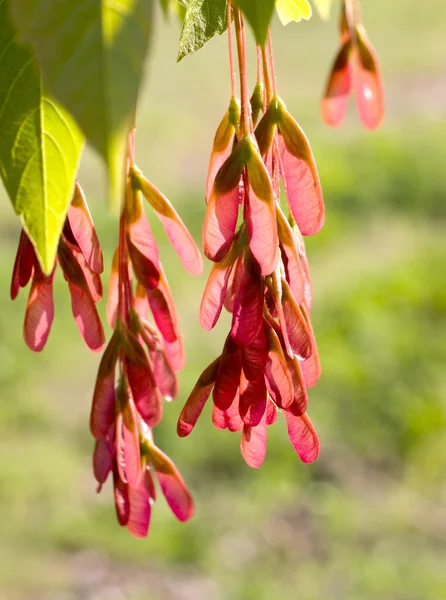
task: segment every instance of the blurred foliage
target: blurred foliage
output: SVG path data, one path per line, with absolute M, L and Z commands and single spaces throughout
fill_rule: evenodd
M 177 523 L 161 499 L 154 508 L 149 540 L 137 542 L 116 525 L 110 486 L 96 497 L 90 469 L 92 442 L 87 425 L 91 395 L 99 357 L 87 353 L 72 321 L 65 283 L 57 277 L 56 318 L 47 348 L 40 356 L 28 352 L 21 338 L 25 294 L 11 305 L 7 291 L 19 231 L 11 214 L 0 208 L 0 388 L 0 597 L 9 600 L 192 600 L 295 600 L 439 600 L 446 597 L 446 432 L 446 243 L 445 122 L 420 106 L 416 121 L 391 112 L 384 129 L 373 135 L 363 133 L 353 115 L 342 132 L 328 132 L 317 124 L 317 106 L 304 104 L 307 91 L 302 87 L 299 105 L 293 96 L 287 103 L 294 114 L 303 109 L 306 129 L 318 160 L 327 203 L 327 223 L 322 233 L 308 242 L 314 289 L 313 320 L 324 369 L 320 384 L 310 392 L 310 413 L 321 439 L 322 453 L 314 465 L 301 465 L 288 441 L 282 418 L 270 430 L 268 457 L 260 471 L 249 470 L 240 456 L 238 435 L 212 429 L 209 406 L 193 433 L 184 441 L 173 435 L 180 408 L 201 370 L 220 350 L 227 321 L 208 334 L 199 329 L 197 310 L 206 275 L 195 280 L 184 274 L 156 221 L 152 223 L 178 305 L 189 359 L 181 378 L 180 398 L 165 407 L 165 421 L 154 433 L 158 444 L 173 458 L 193 490 L 198 515 L 187 525 Z M 208 147 L 198 146 L 204 136 L 200 122 L 218 125 L 218 109 L 211 103 L 202 106 L 197 89 L 195 109 L 178 109 L 175 131 L 171 122 L 160 123 L 147 103 L 139 133 L 139 161 L 176 204 L 197 239 L 201 229 L 205 165 L 213 131 L 207 131 Z M 116 217 L 102 208 L 93 162 L 88 156 L 83 173 L 97 226 L 109 260 L 115 241 Z M 402 72 L 407 56 L 397 65 L 386 19 L 380 25 L 364 1 L 364 20 L 369 14 L 369 33 L 382 41 L 378 48 L 385 67 L 389 55 L 390 72 Z M 167 80 L 152 92 L 175 104 L 184 79 L 200 68 L 191 63 L 175 82 Z M 276 51 L 286 57 L 281 86 L 291 88 L 291 66 L 286 63 L 288 27 Z M 309 85 L 319 86 L 329 59 L 319 55 L 317 76 L 308 74 Z M 403 4 L 401 0 L 388 7 L 393 19 Z M 398 83 L 390 79 L 387 88 L 398 94 Z M 195 130 L 196 144 L 186 135 Z

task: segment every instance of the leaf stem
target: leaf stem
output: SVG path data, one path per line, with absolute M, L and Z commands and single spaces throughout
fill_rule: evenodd
M 131 183 L 129 181 L 129 176 L 130 170 L 134 164 L 135 156 L 135 127 L 132 128 L 128 136 L 127 176 L 124 201 L 120 218 L 118 256 L 118 276 L 119 280 L 118 289 L 118 316 L 124 323 L 128 324 L 130 307 L 132 302 L 132 296 L 131 283 L 129 278 L 128 259 L 128 254 L 126 234 L 126 217 L 128 206 L 133 204 L 132 199 L 128 196 L 134 193 Z
M 277 94 L 277 88 L 276 75 L 274 61 L 273 47 L 272 44 L 271 30 L 272 29 L 268 28 L 268 43 L 269 59 L 271 71 L 272 86 L 273 94 L 276 98 Z
M 128 310 L 126 294 L 126 284 L 125 279 L 128 278 L 127 255 L 126 235 L 125 218 L 126 208 L 124 205 L 120 219 L 119 235 L 118 264 L 119 287 L 118 304 L 118 317 L 125 323 L 127 323 L 128 317 Z
M 232 27 L 231 0 L 228 0 L 227 7 L 228 33 L 228 41 L 229 61 L 231 84 L 231 97 L 234 98 L 236 97 L 236 77 L 234 63 L 233 44 Z
M 257 77 L 257 82 L 263 82 L 263 73 L 262 58 L 261 47 L 258 43 L 256 46 L 256 57 Z
M 262 60 L 263 66 L 263 72 L 264 78 L 265 92 L 266 105 L 269 104 L 273 96 L 273 94 L 269 69 L 268 60 L 265 44 L 261 49 Z
M 247 75 L 245 35 L 243 19 L 240 10 L 236 9 L 234 16 L 237 46 L 239 68 L 240 76 L 241 98 L 241 131 L 243 135 L 248 135 L 253 132 L 253 126 L 251 112 Z

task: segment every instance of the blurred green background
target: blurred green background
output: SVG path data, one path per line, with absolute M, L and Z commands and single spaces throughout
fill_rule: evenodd
M 274 29 L 280 94 L 311 140 L 325 192 L 327 215 L 325 230 L 307 242 L 314 288 L 313 320 L 323 365 L 323 377 L 310 396 L 310 414 L 321 438 L 322 453 L 314 465 L 302 465 L 292 449 L 281 419 L 270 429 L 268 457 L 260 471 L 249 470 L 239 454 L 239 436 L 212 429 L 209 406 L 192 435 L 186 440 L 177 439 L 174 426 L 182 405 L 201 370 L 219 353 L 229 321 L 225 317 L 212 333 L 201 332 L 196 315 L 207 272 L 195 280 L 185 274 L 159 226 L 153 223 L 181 318 L 188 358 L 178 400 L 165 407 L 165 419 L 155 432 L 156 441 L 176 462 L 194 494 L 198 514 L 184 526 L 174 519 L 161 497 L 155 506 L 148 540 L 136 540 L 116 525 L 110 485 L 97 497 L 91 470 L 92 441 L 88 428 L 89 408 L 99 356 L 87 353 L 71 317 L 68 292 L 61 276 L 57 280 L 56 317 L 48 345 L 40 356 L 27 350 L 21 336 L 26 292 L 13 305 L 9 299 L 9 284 L 19 228 L 8 202 L 2 201 L 0 211 L 0 598 L 7 600 L 339 600 L 438 600 L 446 598 L 446 245 L 446 9 L 440 0 L 423 3 L 418 0 L 362 1 L 365 26 L 378 51 L 384 75 L 387 108 L 386 121 L 377 133 L 363 131 L 353 107 L 341 130 L 328 130 L 319 120 L 319 100 L 336 47 L 336 22 L 322 23 L 316 15 L 309 23 Z M 160 14 L 138 120 L 138 161 L 145 174 L 171 198 L 198 241 L 204 212 L 203 190 L 208 157 L 215 129 L 227 105 L 229 91 L 225 39 L 215 39 L 204 51 L 175 65 L 178 26 L 163 24 Z M 81 176 L 109 263 L 116 239 L 117 218 L 106 211 L 104 173 L 96 157 L 86 152 Z

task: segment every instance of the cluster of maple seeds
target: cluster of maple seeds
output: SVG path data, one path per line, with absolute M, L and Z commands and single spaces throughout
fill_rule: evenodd
M 360 19 L 359 6 L 357 1 L 348 0 L 342 2 L 339 26 L 340 40 L 340 47 L 329 76 L 321 108 L 322 117 L 329 126 L 338 126 L 344 118 L 351 92 L 355 93 L 358 112 L 364 126 L 369 129 L 375 129 L 381 123 L 384 113 L 384 106 L 383 89 L 379 65 L 375 50 L 367 36 L 365 29 Z
M 102 297 L 102 285 L 100 276 L 103 271 L 103 257 L 99 242 L 86 201 L 80 186 L 76 183 L 73 199 L 69 208 L 58 246 L 56 263 L 50 275 L 45 275 L 41 268 L 33 246 L 26 232 L 22 230 L 13 271 L 11 287 L 11 298 L 16 299 L 20 289 L 26 287 L 31 280 L 31 286 L 26 309 L 23 333 L 25 341 L 30 349 L 37 352 L 43 350 L 48 338 L 54 318 L 53 284 L 57 266 L 60 265 L 70 293 L 73 316 L 84 341 L 92 351 L 101 351 L 105 343 L 104 331 L 95 305 Z
M 143 197 L 152 205 L 184 267 L 193 275 L 201 274 L 203 264 L 198 248 L 172 205 L 142 174 L 134 163 L 134 132 L 129 136 L 129 154 L 125 192 L 119 230 L 119 243 L 113 259 L 107 302 L 107 319 L 114 331 L 100 362 L 93 398 L 90 422 L 90 429 L 96 441 L 93 457 L 93 468 L 99 491 L 111 472 L 118 522 L 139 538 L 148 534 L 152 505 L 156 497 L 153 473 L 174 515 L 182 522 L 188 519 L 195 513 L 193 501 L 182 478 L 174 464 L 154 443 L 152 430 L 162 419 L 162 397 L 169 401 L 176 397 L 178 390 L 176 372 L 184 368 L 185 358 L 177 314 L 167 280 L 159 259 L 158 248 L 143 207 Z M 102 253 L 90 214 L 80 187 L 77 183 L 60 240 L 56 264 L 60 264 L 71 294 L 73 315 L 84 341 L 92 351 L 101 351 L 105 344 L 105 336 L 95 304 L 102 296 L 101 273 L 103 269 Z M 41 351 L 46 343 L 54 316 L 53 285 L 56 266 L 50 276 L 43 275 L 33 247 L 26 233 L 22 230 L 12 278 L 11 297 L 15 299 L 20 288 L 32 281 L 24 322 L 24 339 L 33 351 Z M 153 317 L 153 324 L 147 321 L 149 308 Z
M 277 94 L 271 38 L 266 46 L 257 48 L 257 83 L 250 99 L 248 92 L 244 26 L 241 13 L 228 2 L 228 34 L 232 94 L 228 109 L 216 133 L 208 171 L 203 239 L 205 255 L 214 263 L 200 305 L 200 323 L 207 330 L 213 329 L 224 307 L 232 316 L 232 324 L 221 355 L 205 369 L 185 404 L 178 422 L 178 434 L 185 437 L 192 431 L 212 391 L 213 401 L 212 421 L 217 428 L 242 432 L 241 452 L 248 465 L 259 468 L 265 458 L 267 426 L 273 424 L 281 410 L 285 418 L 291 442 L 303 462 L 312 462 L 319 453 L 319 441 L 307 413 L 308 391 L 319 380 L 321 369 L 310 317 L 312 292 L 303 236 L 316 234 L 324 224 L 324 205 L 318 173 L 308 140 Z M 154 474 L 173 513 L 183 522 L 193 516 L 194 503 L 174 463 L 155 445 L 152 430 L 162 419 L 162 397 L 170 401 L 179 393 L 176 372 L 184 368 L 185 358 L 175 306 L 143 206 L 144 197 L 158 216 L 185 269 L 195 276 L 203 271 L 199 250 L 172 205 L 140 172 L 134 162 L 134 132 L 130 133 L 126 183 L 119 232 L 119 244 L 114 255 L 107 302 L 107 320 L 114 331 L 101 360 L 93 397 L 90 427 L 96 441 L 92 466 L 100 490 L 111 472 L 118 522 L 139 538 L 147 535 L 155 495 Z M 24 340 L 33 351 L 43 350 L 54 318 L 53 285 L 56 268 L 59 264 L 69 287 L 74 319 L 87 346 L 96 353 L 105 347 L 105 334 L 95 305 L 102 297 L 103 255 L 81 187 L 77 184 L 59 242 L 56 265 L 50 275 L 43 274 L 29 236 L 22 230 L 11 285 L 12 300 L 31 281 L 24 325 Z M 377 57 L 359 20 L 357 3 L 343 2 L 341 14 L 341 47 L 333 67 L 322 103 L 323 119 L 332 126 L 342 122 L 350 92 L 354 89 L 361 119 L 369 129 L 378 126 L 384 109 Z M 232 16 L 235 26 L 242 98 L 237 100 L 232 43 Z M 287 201 L 281 202 L 281 184 Z M 147 320 L 149 308 L 154 322 Z
M 277 94 L 270 35 L 268 47 L 258 48 L 257 84 L 251 100 L 248 93 L 244 25 L 239 11 L 234 10 L 234 19 L 237 44 L 241 92 L 240 111 L 233 76 L 231 104 L 217 131 L 209 166 L 207 186 L 207 207 L 203 231 L 205 255 L 214 263 L 201 303 L 200 320 L 205 330 L 214 327 L 224 306 L 232 315 L 232 325 L 221 355 L 202 373 L 179 418 L 178 433 L 184 437 L 191 432 L 211 392 L 213 399 L 213 423 L 217 428 L 242 431 L 241 452 L 248 465 L 259 468 L 265 458 L 267 426 L 275 422 L 279 408 L 285 417 L 291 442 L 303 462 L 312 462 L 319 453 L 319 440 L 307 414 L 308 398 L 307 389 L 316 383 L 320 375 L 320 363 L 310 320 L 311 285 L 302 235 L 316 234 L 324 223 L 324 203 L 317 169 L 308 140 Z M 281 200 L 281 181 L 284 187 L 289 215 L 285 215 Z M 229 54 L 232 73 L 232 50 L 231 19 L 229 14 Z M 264 114 L 257 125 L 261 110 Z
M 159 218 L 184 267 L 194 276 L 202 272 L 202 260 L 198 248 L 178 215 L 170 203 L 142 174 L 134 164 L 134 137 L 130 135 L 126 190 L 120 222 L 119 244 L 114 257 L 107 306 L 108 321 L 114 332 L 101 361 L 95 388 L 90 423 L 90 429 L 96 441 L 93 463 L 95 476 L 99 484 L 99 491 L 111 471 L 113 475 L 114 494 L 118 521 L 137 537 L 145 537 L 148 531 L 152 504 L 155 499 L 155 488 L 152 477 L 154 471 L 169 506 L 179 520 L 184 521 L 193 516 L 194 504 L 185 484 L 173 462 L 154 444 L 152 430 L 162 419 L 162 396 L 169 401 L 176 397 L 178 390 L 176 372 L 184 367 L 185 360 L 177 315 L 167 280 L 159 260 L 158 249 L 143 207 L 143 197 L 148 201 Z M 147 322 L 149 307 L 155 324 Z M 133 276 L 136 280 L 136 290 L 133 284 Z

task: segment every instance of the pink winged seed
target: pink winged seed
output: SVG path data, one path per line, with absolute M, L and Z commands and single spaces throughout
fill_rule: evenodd
M 280 131 L 278 139 L 284 184 L 289 207 L 303 235 L 313 235 L 319 232 L 324 224 L 325 212 L 322 190 L 316 165 L 310 145 L 304 133 L 289 113 L 283 108 L 281 112 Z
M 137 409 L 143 420 L 152 428 L 159 423 L 162 417 L 162 404 L 151 367 L 143 350 L 140 346 L 138 361 L 126 358 L 125 362 L 126 368 L 126 372 L 134 401 Z
M 53 285 L 53 276 L 47 277 L 40 273 L 40 268 L 34 275 L 28 299 L 25 316 L 23 332 L 25 341 L 29 348 L 37 353 L 43 350 L 49 335 L 54 316 Z
M 271 274 L 276 268 L 279 256 L 277 224 L 272 186 L 268 172 L 257 150 L 253 149 L 247 165 L 249 184 L 248 223 L 249 246 L 260 267 L 262 275 L 266 276 Z
M 141 284 L 137 283 L 133 305 L 133 307 L 140 318 L 146 320 L 148 314 L 149 304 L 146 289 L 141 286 Z
M 220 357 L 215 360 L 203 371 L 187 400 L 181 412 L 177 426 L 177 432 L 180 437 L 184 437 L 190 434 L 203 410 L 211 392 L 216 380 L 220 359 Z
M 218 263 L 227 253 L 234 238 L 237 223 L 239 207 L 239 191 L 238 186 L 223 194 L 218 194 L 213 191 L 206 210 L 203 228 L 203 234 L 204 254 L 211 260 Z
M 68 209 L 67 217 L 74 237 L 88 265 L 95 273 L 100 274 L 103 272 L 103 257 L 99 241 L 96 233 L 91 215 L 82 190 L 78 182 L 76 182 L 75 189 L 72 201 Z
M 223 164 L 227 159 L 231 151 L 231 146 L 235 137 L 235 128 L 231 121 L 231 116 L 230 112 L 231 108 L 231 104 L 236 102 L 235 100 L 231 99 L 230 107 L 222 119 L 217 129 L 214 139 L 208 169 L 206 185 L 206 203 L 208 203 L 211 195 L 216 175 Z
M 264 378 L 263 376 L 254 381 L 247 380 L 242 374 L 240 386 L 239 408 L 240 414 L 245 425 L 253 427 L 257 426 L 260 422 L 265 414 L 267 403 L 267 391 Z
M 160 450 L 155 446 L 149 446 L 149 459 L 155 470 L 162 491 L 170 508 L 176 517 L 181 521 L 186 521 L 194 515 L 194 505 L 193 500 L 179 472 L 171 460 Z
M 142 286 L 148 290 L 156 289 L 159 283 L 160 274 L 159 265 L 154 262 L 149 256 L 141 251 L 141 248 L 134 244 L 132 239 L 128 234 L 127 239 L 127 243 L 128 251 L 135 276 L 137 280 Z
M 352 47 L 350 39 L 347 39 L 341 47 L 333 65 L 321 106 L 321 111 L 322 117 L 326 124 L 333 127 L 339 125 L 343 119 L 347 108 L 349 95 L 352 88 L 352 70 L 350 60 L 350 56 Z
M 114 370 L 102 377 L 99 372 L 93 398 L 93 402 L 90 420 L 90 428 L 93 436 L 97 439 L 103 439 L 107 436 L 110 426 L 113 422 L 115 417 L 115 375 Z
M 177 335 L 174 319 L 170 310 L 170 307 L 166 297 L 162 289 L 158 288 L 153 290 L 149 290 L 147 296 L 152 313 L 157 326 L 165 340 L 170 343 L 175 342 L 178 336 Z
M 310 357 L 301 362 L 301 366 L 304 378 L 306 388 L 311 388 L 315 386 L 321 375 L 321 365 L 317 346 L 311 323 L 305 305 L 302 304 L 300 308 L 307 322 L 310 329 L 312 342 L 312 352 Z
M 266 413 L 266 425 L 270 425 L 274 424 L 277 419 L 278 414 L 278 410 L 276 405 L 272 402 L 270 398 L 268 398 Z
M 265 379 L 269 393 L 277 406 L 284 409 L 290 406 L 293 400 L 293 389 L 292 380 L 288 368 L 287 362 L 278 337 L 274 330 L 267 326 L 268 352 L 268 356 L 265 368 Z
M 241 280 L 238 292 L 234 302 L 231 335 L 235 342 L 241 347 L 246 347 L 253 343 L 257 336 L 262 325 L 262 318 L 264 298 L 264 287 L 263 278 L 257 273 L 253 272 L 250 262 L 245 260 L 245 270 Z
M 296 224 L 293 228 L 293 233 L 302 269 L 304 282 L 304 301 L 306 306 L 309 311 L 312 305 L 312 289 L 310 273 L 309 269 L 309 265 L 306 253 L 304 241 L 302 236 Z M 298 301 L 297 296 L 295 296 L 297 302 Z M 290 284 L 292 289 L 293 289 L 292 285 Z
M 183 369 L 185 365 L 185 355 L 182 338 L 180 336 L 175 342 L 169 343 L 164 340 L 164 345 L 167 357 L 171 365 L 175 371 L 179 371 Z
M 20 288 L 26 287 L 33 274 L 34 264 L 36 258 L 34 249 L 28 237 L 22 228 L 16 256 L 14 264 L 10 292 L 10 296 L 13 301 L 16 298 L 19 292 Z
M 356 69 L 355 80 L 356 103 L 360 117 L 364 125 L 369 129 L 374 129 L 378 127 L 382 120 L 384 113 L 384 106 L 383 91 L 380 72 L 379 65 L 375 50 L 363 31 L 357 30 L 357 45 L 354 52 Z
M 81 335 L 89 349 L 95 352 L 101 351 L 105 344 L 105 337 L 101 321 L 90 293 L 85 291 L 69 281 L 68 284 L 71 297 L 72 310 L 75 321 Z
M 249 141 L 244 138 L 236 147 L 221 167 L 216 175 L 211 195 L 206 210 L 203 228 L 203 243 L 205 255 L 214 262 L 219 262 L 227 253 L 234 238 L 237 223 L 240 201 L 240 186 L 246 161 L 246 155 L 250 150 Z
M 94 438 L 98 440 L 106 438 L 115 418 L 115 405 L 116 401 L 115 384 L 115 371 L 116 365 L 119 355 L 120 347 L 118 334 L 115 332 L 109 342 L 100 362 L 93 397 L 92 407 L 90 417 L 90 429 Z
M 116 415 L 114 426 L 115 432 L 115 452 L 116 462 L 119 478 L 126 484 L 128 483 L 127 480 L 125 464 L 124 439 L 123 426 L 123 416 L 120 410 Z
M 112 468 L 113 460 L 113 456 L 109 444 L 106 440 L 102 439 L 96 441 L 93 457 L 93 473 L 99 485 L 98 488 L 98 493 L 101 489 L 102 485 L 106 480 Z
M 267 428 L 265 418 L 255 427 L 244 426 L 241 441 L 241 452 L 244 459 L 248 466 L 252 468 L 260 468 L 266 456 Z
M 310 328 L 300 308 L 296 302 L 286 281 L 282 279 L 282 306 L 288 340 L 293 351 L 297 355 L 303 358 L 308 358 L 312 352 L 312 338 Z
M 130 513 L 129 490 L 128 485 L 121 480 L 119 474 L 116 462 L 114 462 L 113 473 L 114 495 L 116 512 L 118 521 L 121 526 L 126 526 L 128 522 Z
M 123 441 L 124 463 L 126 479 L 131 488 L 137 488 L 141 480 L 141 459 L 139 439 L 139 429 L 138 422 L 139 418 L 132 398 L 128 389 L 125 405 L 121 406 L 122 416 L 122 429 Z
M 166 278 L 161 268 L 159 286 L 154 290 L 149 290 L 147 294 L 150 308 L 157 326 L 160 331 L 162 336 L 166 342 L 171 343 L 176 342 L 180 337 L 179 322 L 173 298 Z
M 102 282 L 99 274 L 91 269 L 80 249 L 76 245 L 66 242 L 70 249 L 72 258 L 76 261 L 81 270 L 89 291 L 95 304 L 102 299 Z
M 303 301 L 305 294 L 305 276 L 294 238 L 293 232 L 287 220 L 280 207 L 276 207 L 276 211 L 278 224 L 278 232 L 282 255 L 282 259 L 286 267 L 287 279 L 289 283 L 294 297 L 299 305 Z
M 303 462 L 310 463 L 316 459 L 319 453 L 320 446 L 318 438 L 313 426 L 309 418 L 306 414 L 300 417 L 294 416 L 291 412 L 285 411 L 284 414 L 288 430 L 288 434 L 291 442 L 297 453 Z
M 224 305 L 227 311 L 231 313 L 233 312 L 234 304 L 240 286 L 244 271 L 244 259 L 242 253 L 236 261 L 234 266 L 231 272 L 229 277 L 226 296 L 224 301 Z
M 179 257 L 185 269 L 193 275 L 200 275 L 203 268 L 203 262 L 199 251 L 191 235 L 172 205 L 166 197 L 135 168 L 132 172 L 134 183 L 141 191 L 154 210 L 162 224 L 171 243 Z
M 212 419 L 214 426 L 218 429 L 227 429 L 231 432 L 237 432 L 242 430 L 244 425 L 243 421 L 240 415 L 239 404 L 239 393 L 238 391 L 230 407 L 226 410 L 221 410 L 214 405 L 212 411 Z
M 242 366 L 241 357 L 241 351 L 229 335 L 226 340 L 220 360 L 217 373 L 215 385 L 213 391 L 213 403 L 221 410 L 227 410 L 231 405 L 238 391 Z
M 264 326 L 262 326 L 259 330 L 258 334 L 254 341 L 249 345 L 242 348 L 242 358 L 243 372 L 247 379 L 252 381 L 257 379 L 263 375 L 264 370 L 266 363 L 268 354 L 267 341 Z
M 164 349 L 159 342 L 154 349 L 149 351 L 152 369 L 156 385 L 161 393 L 167 401 L 173 400 L 178 395 L 178 382 L 174 371 L 167 357 Z
M 209 331 L 214 327 L 217 322 L 221 312 L 226 295 L 230 275 L 239 252 L 235 246 L 232 246 L 229 252 L 222 261 L 213 265 L 204 290 L 200 306 L 199 317 L 202 328 Z
M 287 360 L 292 378 L 294 395 L 292 403 L 288 409 L 290 412 L 296 416 L 302 416 L 307 411 L 308 405 L 308 396 L 301 366 L 301 363 L 295 355 L 292 359 L 288 357 Z
M 127 524 L 128 531 L 134 536 L 138 538 L 143 538 L 147 537 L 149 529 L 151 513 L 151 509 L 148 490 L 145 481 L 144 476 L 140 480 L 139 485 L 135 488 L 129 487 L 128 491 L 129 505 L 129 514 Z

